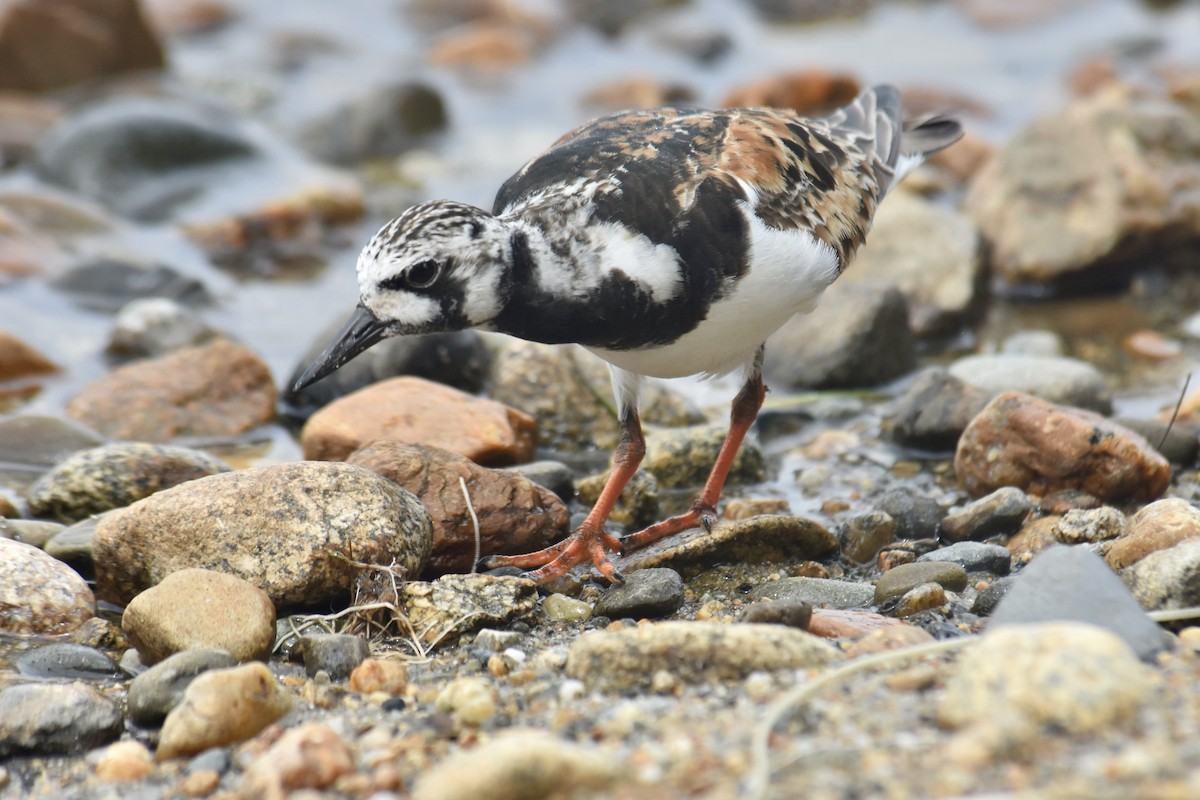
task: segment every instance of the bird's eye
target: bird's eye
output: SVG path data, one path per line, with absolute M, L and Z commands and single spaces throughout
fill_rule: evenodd
M 433 260 L 426 260 L 417 263 L 406 271 L 405 277 L 408 287 L 415 289 L 425 289 L 430 287 L 439 277 L 441 270 L 440 264 Z

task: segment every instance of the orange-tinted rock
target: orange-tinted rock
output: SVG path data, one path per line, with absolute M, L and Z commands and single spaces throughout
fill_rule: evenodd
M 56 372 L 59 368 L 35 349 L 17 337 L 0 330 L 0 381 L 4 381 Z
M 1157 331 L 1151 330 L 1140 330 L 1132 333 L 1123 339 L 1122 344 L 1125 350 L 1134 356 L 1151 361 L 1163 361 L 1178 357 L 1183 353 L 1182 343 L 1178 340 L 1167 337 Z
M 962 139 L 944 150 L 937 153 L 928 162 L 939 167 L 961 182 L 965 182 L 972 178 L 987 161 L 994 156 L 996 150 L 994 146 L 979 137 L 967 132 Z
M 867 611 L 840 609 L 815 609 L 806 631 L 815 635 L 828 638 L 858 637 L 876 630 L 885 629 L 906 624 L 896 619 Z
M 897 649 L 933 642 L 935 638 L 922 628 L 906 623 L 900 623 L 875 629 L 858 639 L 845 650 L 847 657 L 851 659 Z
M 1024 526 L 1010 538 L 1006 546 L 1015 558 L 1025 558 L 1037 553 L 1058 541 L 1055 534 L 1060 516 L 1048 516 L 1033 520 Z
M 1178 498 L 1166 498 L 1147 505 L 1128 518 L 1125 534 L 1113 542 L 1105 553 L 1106 562 L 1115 570 L 1120 570 L 1137 562 L 1151 553 L 1169 548 L 1186 539 L 1200 537 L 1200 511 L 1185 500 Z
M 230 21 L 235 15 L 229 6 L 217 0 L 142 0 L 148 21 L 157 32 L 165 36 L 193 34 L 218 27 Z
M 72 568 L 31 545 L 0 537 L 0 632 L 16 634 L 62 634 L 75 630 L 95 615 L 95 599 L 86 581 Z
M 317 722 L 306 722 L 285 732 L 264 754 L 250 765 L 243 776 L 239 794 L 244 797 L 282 798 L 292 790 L 329 788 L 341 776 L 353 772 L 355 767 L 353 755 L 339 734 L 327 725 Z
M 853 100 L 860 91 L 860 83 L 851 76 L 815 70 L 778 75 L 736 89 L 723 100 L 722 105 L 726 107 L 742 107 L 765 106 L 790 109 L 805 115 L 819 114 L 841 106 Z
M 252 662 L 234 668 L 211 670 L 200 675 L 188 685 L 181 703 L 169 713 L 163 725 L 155 757 L 160 761 L 201 752 L 212 747 L 220 747 L 240 742 L 253 736 L 284 715 L 291 705 L 290 695 L 283 689 L 268 668 L 260 662 Z
M 1015 486 L 1037 496 L 1065 489 L 1079 489 L 1107 502 L 1126 500 L 1150 501 L 1160 496 L 1170 483 L 1170 464 L 1138 434 L 1093 412 L 1051 403 L 1027 394 L 1009 391 L 998 395 L 974 418 L 960 439 L 955 458 L 955 471 L 960 482 L 972 496 L 982 496 L 1004 486 Z
M 465 25 L 447 32 L 434 45 L 429 54 L 430 63 L 437 66 L 462 67 L 487 71 L 514 67 L 526 63 L 533 57 L 535 46 L 534 37 L 527 32 L 509 24 L 486 22 L 479 22 Z
M 456 453 L 484 465 L 509 465 L 532 459 L 536 438 L 536 421 L 526 414 L 491 400 L 475 397 L 450 387 L 413 377 L 398 377 L 372 385 L 338 399 L 313 415 L 304 427 L 301 438 L 305 458 L 312 460 L 344 460 L 357 449 L 378 440 L 433 446 Z
M 346 462 L 364 466 L 396 483 L 416 495 L 428 511 L 433 522 L 433 546 L 425 574 L 432 577 L 450 572 L 467 572 L 475 561 L 475 525 L 459 479 L 465 482 L 467 495 L 478 522 L 481 555 L 524 553 L 539 549 L 565 533 L 569 520 L 569 511 L 558 497 L 548 490 L 519 475 L 495 471 L 479 466 L 465 457 L 437 448 L 390 441 L 377 441 L 351 454 Z
M 19 0 L 0 5 L 0 90 L 47 91 L 123 72 L 160 68 L 165 63 L 162 48 L 142 17 L 137 0 L 57 0 L 53 2 Z
M 203 346 L 183 349 L 161 358 L 135 362 L 115 370 L 86 386 L 67 408 L 67 416 L 114 438 L 161 443 L 181 436 L 235 436 L 275 419 L 276 390 L 267 365 L 247 347 L 224 340 Z
M 695 101 L 695 94 L 689 88 L 675 84 L 666 84 L 653 78 L 644 76 L 636 76 L 615 81 L 593 89 L 584 96 L 583 101 L 585 105 L 610 111 L 615 111 L 631 108 L 647 108 Z

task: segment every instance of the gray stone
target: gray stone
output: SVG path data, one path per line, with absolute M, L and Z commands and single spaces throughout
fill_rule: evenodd
M 764 371 L 770 384 L 792 388 L 850 388 L 878 386 L 904 374 L 916 365 L 915 338 L 909 324 L 909 312 L 906 300 L 898 290 L 839 283 L 828 290 L 817 308 L 809 314 L 795 316 L 768 339 Z
M 59 462 L 73 453 L 99 446 L 106 441 L 104 436 L 89 428 L 65 418 L 34 415 L 14 415 L 0 420 L 0 463 L 11 465 L 24 465 L 31 472 L 39 473 Z
M 942 539 L 954 542 L 969 540 L 979 541 L 996 536 L 1005 536 L 1017 533 L 1034 507 L 1033 501 L 1021 489 L 1014 487 L 1003 487 L 959 509 L 952 511 L 941 521 L 939 533 Z
M 525 638 L 525 634 L 518 631 L 485 628 L 478 631 L 473 642 L 475 646 L 490 652 L 498 652 L 520 645 Z
M 0 516 L 0 538 L 5 538 L 45 550 L 46 543 L 57 534 L 65 530 L 65 526 L 60 523 L 38 520 L 11 519 Z
M 0 758 L 16 755 L 78 754 L 118 738 L 122 731 L 122 716 L 116 703 L 86 684 L 31 683 L 14 685 L 0 691 Z
M 72 268 L 55 277 L 52 282 L 55 288 L 67 295 L 77 304 L 87 309 L 112 314 L 136 299 L 161 297 L 194 307 L 211 305 L 214 297 L 199 279 L 182 273 L 169 266 L 100 258 Z
M 370 656 L 369 646 L 366 640 L 359 636 L 340 634 L 308 634 L 300 637 L 290 654 L 290 658 L 303 660 L 306 674 L 311 678 L 320 671 L 324 671 L 333 681 L 346 681 L 356 667 Z
M 1152 552 L 1121 573 L 1122 577 L 1132 590 L 1134 596 L 1142 607 L 1150 609 L 1185 608 L 1200 605 L 1200 539 L 1186 539 L 1169 548 Z
M 547 460 L 542 460 L 516 466 L 507 469 L 553 492 L 567 503 L 575 496 L 575 471 L 562 462 Z
M 951 451 L 971 420 L 986 405 L 989 398 L 987 393 L 958 379 L 941 367 L 932 367 L 920 373 L 896 401 L 886 423 L 885 431 L 891 439 L 905 446 L 934 451 Z
M 595 615 L 613 618 L 658 618 L 671 614 L 683 604 L 684 588 L 682 578 L 675 570 L 664 568 L 650 568 L 626 574 L 624 584 L 611 586 L 600 597 L 595 604 L 593 611 Z
M 1117 417 L 1115 421 L 1145 438 L 1163 457 L 1173 464 L 1188 466 L 1195 464 L 1200 454 L 1200 439 L 1194 426 L 1177 424 L 1169 425 L 1163 421 L 1121 417 Z
M 843 555 L 856 563 L 863 564 L 871 562 L 882 548 L 893 542 L 896 528 L 896 520 L 889 514 L 878 510 L 853 516 L 846 521 L 839 535 Z
M 209 670 L 233 667 L 238 661 L 226 651 L 213 648 L 197 648 L 176 653 L 138 675 L 129 685 L 127 698 L 128 712 L 131 719 L 139 725 L 150 726 L 160 725 L 167 715 L 182 699 L 186 688 L 195 677 Z
M 990 627 L 1052 621 L 1077 621 L 1099 626 L 1119 635 L 1142 659 L 1149 659 L 1168 645 L 1167 637 L 1147 615 L 1125 586 L 1100 557 L 1085 547 L 1052 546 L 1041 552 L 1020 574 L 992 614 Z
M 950 374 L 992 396 L 1008 391 L 1021 391 L 1054 403 L 1084 408 L 1106 415 L 1112 411 L 1112 394 L 1102 373 L 1090 363 L 1067 357 L 1044 357 L 992 354 L 967 356 L 956 361 L 948 367 Z
M 96 528 L 100 517 L 89 517 L 64 528 L 45 543 L 44 548 L 47 554 L 68 565 L 81 574 L 89 578 L 94 577 L 94 555 L 93 548 Z
M 20 654 L 13 660 L 18 672 L 23 675 L 38 678 L 95 681 L 110 681 L 125 677 L 124 671 L 106 655 L 95 648 L 73 643 L 55 643 L 42 646 Z
M 476 574 L 450 574 L 429 582 L 409 581 L 401 585 L 399 603 L 412 628 L 424 644 L 431 647 L 454 642 L 463 634 L 483 627 L 509 624 L 535 612 L 538 606 L 538 594 L 535 584 L 527 579 Z
M 938 502 L 927 496 L 913 492 L 907 489 L 890 489 L 875 501 L 875 508 L 891 516 L 896 522 L 894 539 L 924 539 L 935 538 L 941 521 L 946 512 Z
M 1017 576 L 1009 575 L 997 579 L 979 592 L 972 605 L 971 613 L 981 616 L 989 616 L 993 614 L 995 609 L 1011 589 L 1017 580 Z
M 786 599 L 782 600 L 769 600 L 753 603 L 745 607 L 740 621 L 747 623 L 759 623 L 776 624 L 798 628 L 802 630 L 807 629 L 812 618 L 813 610 L 812 606 L 806 602 L 795 600 Z
M 1058 357 L 1064 355 L 1064 348 L 1062 339 L 1055 331 L 1040 329 L 1018 331 L 1006 336 L 1001 344 L 1000 353 L 1011 355 L 1049 357 Z
M 961 592 L 967 586 L 968 576 L 962 566 L 949 562 L 915 562 L 897 566 L 886 572 L 875 582 L 874 602 L 878 605 L 902 596 L 919 585 L 927 583 L 937 583 L 948 591 Z
M 373 158 L 392 158 L 420 144 L 430 134 L 445 127 L 447 119 L 444 104 L 439 93 L 427 85 L 406 81 L 380 87 L 368 81 L 360 83 L 364 90 L 343 100 L 336 106 L 301 124 L 296 134 L 297 141 L 311 154 L 322 161 L 344 164 L 356 163 Z
M 116 316 L 109 338 L 107 353 L 119 359 L 157 357 L 181 348 L 203 344 L 217 337 L 218 333 L 198 312 L 168 297 L 155 296 L 132 300 L 123 306 Z
M 874 588 L 869 584 L 847 581 L 806 577 L 791 577 L 764 583 L 755 588 L 753 593 L 756 597 L 784 602 L 803 602 L 815 607 L 841 609 L 862 609 L 872 605 L 875 594 Z
M 986 572 L 998 576 L 1007 575 L 1011 569 L 1012 555 L 1006 547 L 1000 545 L 969 541 L 963 541 L 923 554 L 917 558 L 917 562 L 950 562 L 958 564 L 969 572 Z

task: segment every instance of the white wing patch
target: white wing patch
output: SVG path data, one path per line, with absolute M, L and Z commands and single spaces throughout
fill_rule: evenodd
M 664 303 L 674 298 L 682 288 L 681 266 L 675 249 L 665 244 L 654 244 L 645 235 L 633 233 L 623 226 L 613 223 L 593 224 L 589 232 L 590 244 L 599 255 L 601 270 L 605 272 L 618 272 L 640 284 L 656 303 Z

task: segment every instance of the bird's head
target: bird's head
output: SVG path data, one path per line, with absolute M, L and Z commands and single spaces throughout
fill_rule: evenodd
M 485 326 L 502 311 L 505 299 L 502 279 L 512 260 L 511 234 L 501 220 L 480 208 L 444 200 L 417 204 L 379 230 L 361 251 L 356 265 L 360 296 L 358 306 L 335 339 L 295 383 L 296 391 L 331 373 L 380 340 L 395 335 L 452 331 Z

